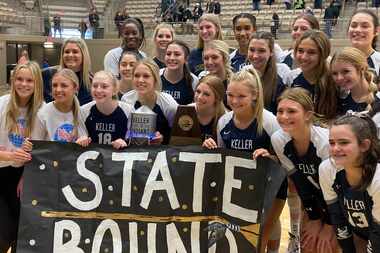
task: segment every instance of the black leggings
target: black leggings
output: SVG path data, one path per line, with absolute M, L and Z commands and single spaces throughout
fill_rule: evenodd
M 18 224 L 19 220 L 20 206 L 20 201 L 17 195 L 17 186 L 23 172 L 23 168 L 5 167 L 0 168 L 0 253 L 6 253 L 10 246 L 12 248 L 12 252 L 16 252 L 16 247 Z

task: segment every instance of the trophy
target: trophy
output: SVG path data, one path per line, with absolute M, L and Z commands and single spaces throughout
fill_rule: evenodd
M 130 144 L 139 145 L 145 145 L 149 144 L 151 140 L 155 137 L 156 127 L 156 117 L 157 117 L 156 113 L 151 110 L 148 106 L 144 105 L 131 114 L 131 124 L 130 129 L 128 134 L 130 142 Z
M 189 106 L 179 105 L 176 113 L 171 134 L 170 144 L 175 145 L 201 145 L 202 143 L 200 126 L 199 123 L 194 106 Z

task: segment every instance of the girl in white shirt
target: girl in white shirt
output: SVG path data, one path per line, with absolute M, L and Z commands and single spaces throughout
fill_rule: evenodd
M 22 165 L 31 160 L 31 156 L 28 152 L 31 148 L 31 143 L 27 140 L 30 136 L 37 112 L 43 103 L 43 88 L 41 72 L 39 65 L 35 62 L 29 62 L 17 65 L 13 72 L 11 80 L 11 93 L 0 97 L 0 112 L 1 116 L 0 127 L 0 224 L 0 252 L 6 252 L 11 245 L 14 249 L 17 236 L 17 231 L 20 205 L 16 190 L 23 171 Z
M 52 80 L 52 94 L 54 101 L 44 105 L 38 113 L 36 121 L 32 133 L 32 138 L 36 140 L 46 140 L 62 142 L 75 142 L 78 138 L 78 137 L 87 135 L 80 112 L 80 106 L 76 94 L 79 88 L 79 81 L 75 73 L 70 69 L 64 68 L 57 71 Z

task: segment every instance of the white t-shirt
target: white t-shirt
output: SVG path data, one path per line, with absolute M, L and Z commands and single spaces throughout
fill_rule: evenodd
M 6 112 L 8 104 L 10 100 L 10 95 L 8 94 L 0 97 L 0 116 L 2 120 L 0 122 L 0 151 L 11 151 L 21 147 L 25 139 L 24 132 L 25 127 L 26 128 L 26 123 L 25 115 L 26 117 L 27 108 L 19 108 L 20 116 L 17 118 L 17 122 L 20 133 L 9 133 L 6 124 Z M 0 167 L 12 166 L 16 167 L 21 166 L 9 161 L 0 161 Z
M 62 142 L 75 142 L 77 138 L 83 136 L 87 136 L 86 127 L 85 129 L 83 118 L 81 113 L 79 111 L 78 128 L 78 136 L 74 136 L 74 120 L 72 111 L 65 113 L 60 111 L 55 107 L 54 102 L 50 102 L 42 107 L 38 113 L 32 133 L 32 139 L 37 140 L 46 140 Z

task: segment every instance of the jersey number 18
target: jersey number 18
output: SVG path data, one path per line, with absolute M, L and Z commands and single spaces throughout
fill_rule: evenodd
M 101 144 L 105 144 L 110 145 L 111 143 L 112 138 L 110 133 L 99 133 L 98 136 L 98 141 L 99 139 L 98 143 Z

